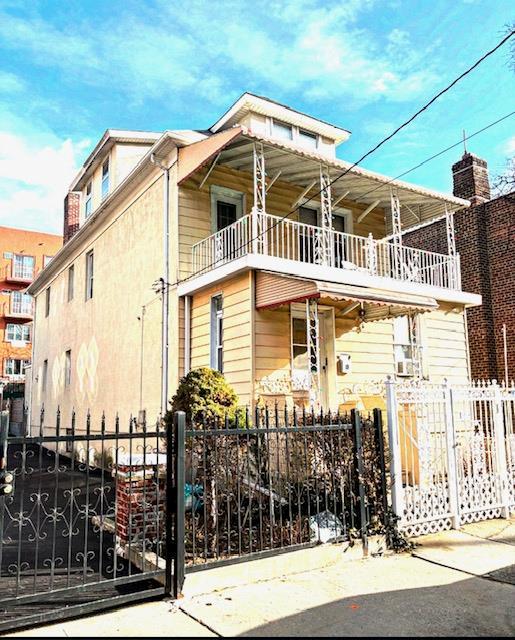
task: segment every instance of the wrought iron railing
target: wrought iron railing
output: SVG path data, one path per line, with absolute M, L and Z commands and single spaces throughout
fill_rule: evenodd
M 405 246 L 398 246 L 390 241 L 374 239 L 371 234 L 367 237 L 331 230 L 264 213 L 253 213 L 241 218 L 231 225 L 195 244 L 192 248 L 192 270 L 195 275 L 204 273 L 236 259 L 252 253 L 279 259 L 356 271 L 406 282 L 414 282 L 449 289 L 461 290 L 459 255 L 455 257 Z

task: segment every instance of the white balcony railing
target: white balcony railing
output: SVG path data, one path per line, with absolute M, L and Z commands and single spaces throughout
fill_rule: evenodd
M 193 274 L 199 275 L 250 253 L 309 264 L 318 264 L 339 269 L 358 270 L 372 275 L 425 284 L 450 289 L 461 290 L 459 258 L 405 246 L 398 247 L 391 242 L 329 230 L 260 212 L 253 220 L 252 215 L 244 216 L 231 225 L 195 244 L 192 248 L 192 264 Z

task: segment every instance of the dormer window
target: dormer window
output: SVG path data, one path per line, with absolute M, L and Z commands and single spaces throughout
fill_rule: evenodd
M 107 158 L 102 165 L 102 173 L 101 194 L 103 199 L 108 195 L 109 191 L 109 158 Z
M 293 140 L 293 128 L 291 125 L 274 120 L 272 126 L 272 133 L 273 137 L 278 139 L 285 140 Z
M 299 128 L 298 137 L 298 144 L 304 147 L 311 149 L 317 149 L 318 143 L 318 136 L 315 134 L 305 130 Z
M 88 218 L 89 216 L 92 212 L 92 181 L 91 181 L 87 184 L 86 188 L 85 201 L 85 218 Z

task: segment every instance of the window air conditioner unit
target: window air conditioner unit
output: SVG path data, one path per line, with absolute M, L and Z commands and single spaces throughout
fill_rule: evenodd
M 401 360 L 397 362 L 397 376 L 414 376 L 414 365 L 412 359 L 404 359 L 406 360 Z

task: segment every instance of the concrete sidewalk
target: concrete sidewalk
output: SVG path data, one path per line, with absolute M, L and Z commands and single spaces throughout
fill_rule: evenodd
M 296 636 L 300 637 L 343 636 L 513 636 L 515 632 L 515 586 L 504 581 L 487 580 L 473 573 L 503 571 L 515 552 L 515 546 L 498 538 L 510 538 L 511 533 L 505 520 L 502 524 L 476 525 L 473 531 L 446 532 L 425 538 L 415 552 L 421 557 L 394 555 L 364 560 L 342 552 L 342 548 L 327 546 L 190 575 L 186 580 L 186 597 L 178 602 L 179 611 L 174 603 L 153 602 L 12 635 L 17 636 L 169 636 Z M 276 577 L 265 579 L 271 573 L 273 563 Z M 440 565 L 445 560 L 452 568 Z

